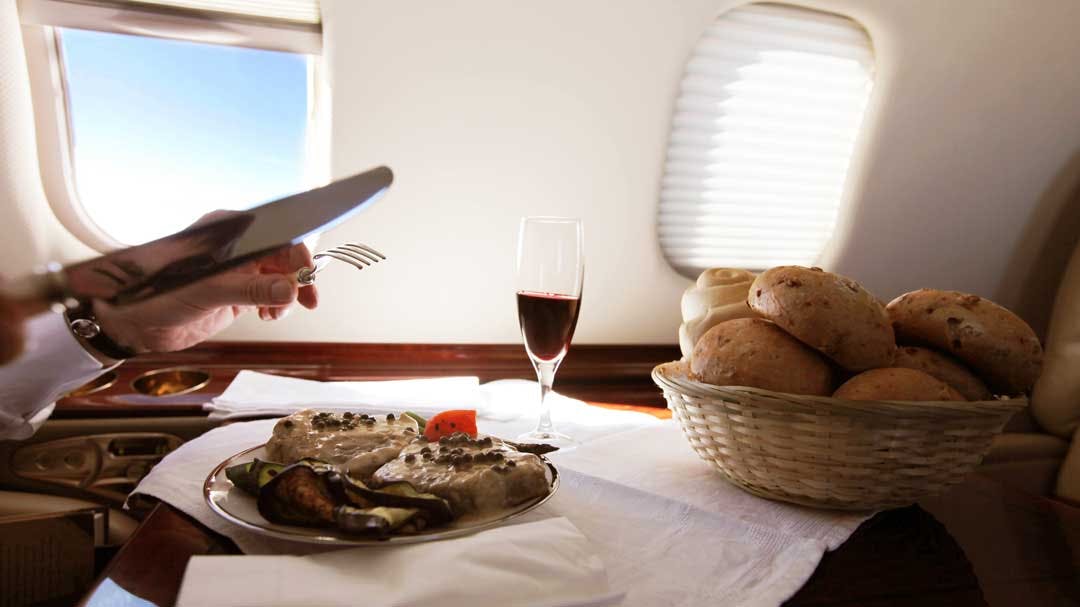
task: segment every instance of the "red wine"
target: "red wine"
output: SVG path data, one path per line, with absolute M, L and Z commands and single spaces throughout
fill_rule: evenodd
M 562 356 L 569 347 L 576 325 L 579 310 L 580 298 L 566 295 L 520 291 L 517 295 L 517 303 L 520 326 L 527 350 L 535 357 L 543 361 L 553 361 Z

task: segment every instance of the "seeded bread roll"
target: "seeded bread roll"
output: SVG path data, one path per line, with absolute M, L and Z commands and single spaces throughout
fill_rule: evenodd
M 919 370 L 945 382 L 962 394 L 969 401 L 988 400 L 992 398 L 992 394 L 981 379 L 960 362 L 950 356 L 925 348 L 910 346 L 905 346 L 898 349 L 894 366 Z
M 883 305 L 872 295 L 852 279 L 813 268 L 794 266 L 780 266 L 768 270 L 757 277 L 751 287 L 748 302 L 751 308 L 761 316 L 772 321 L 799 340 L 823 353 L 845 369 L 854 372 L 892 365 L 896 350 L 894 334 Z
M 887 309 L 894 329 L 901 343 L 921 344 L 930 346 L 953 355 L 973 368 L 997 394 L 1015 395 L 1026 392 L 1033 386 L 1041 371 L 1043 352 L 1038 339 L 1031 328 L 1011 311 L 978 296 L 952 291 L 924 289 L 904 294 L 888 304 Z
M 795 339 L 771 322 L 756 318 L 745 318 L 726 321 L 711 328 L 699 339 L 692 353 L 690 365 L 692 379 L 715 385 L 746 386 L 787 393 L 827 396 L 831 392 L 832 372 L 827 362 L 816 352 Z
M 882 368 L 866 371 L 853 377 L 839 387 L 833 395 L 834 398 L 849 400 L 887 400 L 910 401 L 965 401 L 964 396 L 944 382 L 922 371 L 905 368 Z

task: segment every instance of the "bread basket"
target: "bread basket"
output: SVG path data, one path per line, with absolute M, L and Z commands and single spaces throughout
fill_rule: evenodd
M 995 436 L 1015 412 L 1027 406 L 1027 398 L 972 402 L 849 401 L 831 398 L 780 393 L 754 388 L 715 386 L 687 379 L 685 364 L 675 362 L 658 365 L 651 373 L 693 449 L 731 482 L 749 492 L 762 497 L 810 506 L 846 510 L 872 510 L 904 506 L 961 482 L 981 462 Z

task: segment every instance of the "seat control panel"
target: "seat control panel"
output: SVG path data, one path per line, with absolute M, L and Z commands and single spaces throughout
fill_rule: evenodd
M 101 434 L 66 438 L 26 445 L 17 449 L 12 455 L 11 468 L 16 475 L 23 478 L 81 489 L 117 502 L 123 502 L 127 495 L 157 462 L 183 442 L 181 438 L 167 433 L 133 432 L 129 433 Z

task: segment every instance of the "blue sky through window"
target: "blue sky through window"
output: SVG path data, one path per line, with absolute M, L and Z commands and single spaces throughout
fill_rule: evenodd
M 136 244 L 176 231 L 212 209 L 240 209 L 304 189 L 304 155 L 307 103 L 307 61 L 305 55 L 87 31 L 66 29 L 61 32 L 74 144 L 73 159 L 78 196 L 90 217 L 109 234 L 124 243 Z

